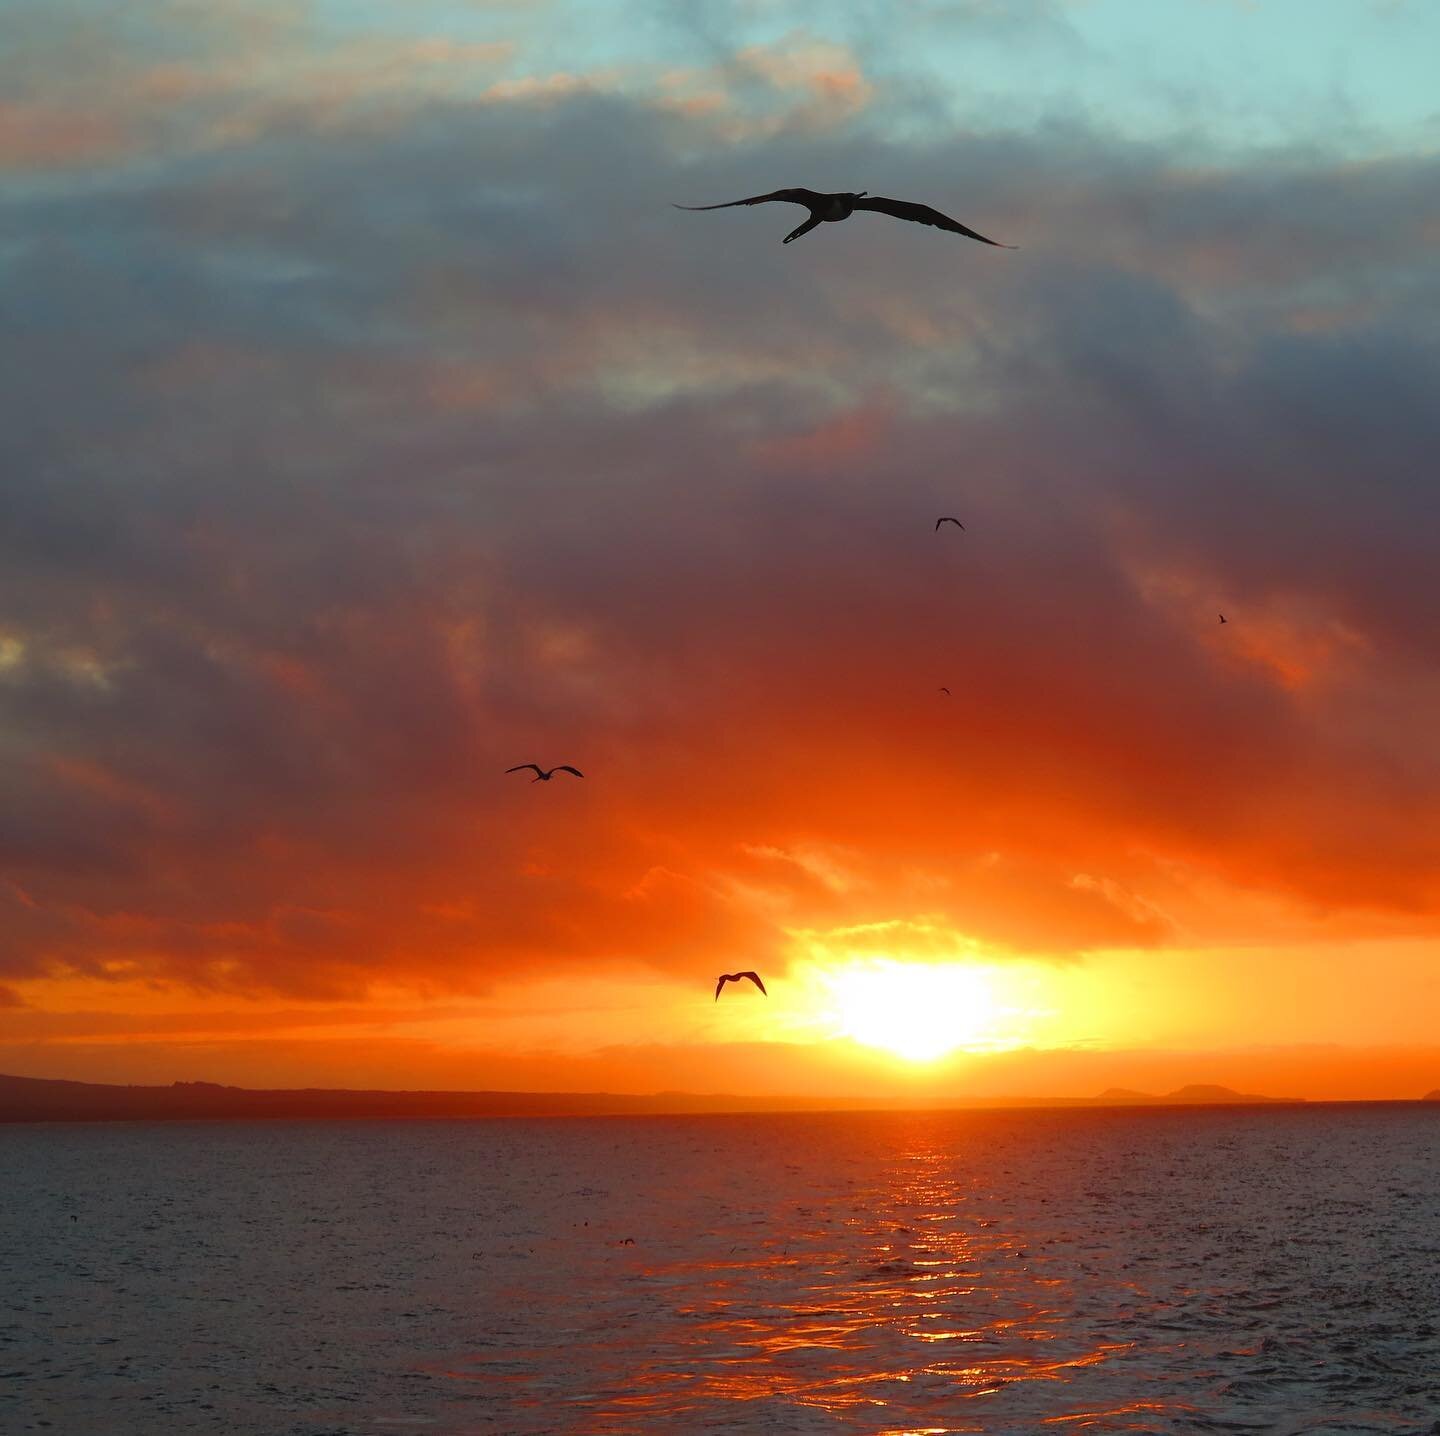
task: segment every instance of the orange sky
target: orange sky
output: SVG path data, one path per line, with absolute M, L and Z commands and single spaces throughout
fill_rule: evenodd
M 770 969 L 768 1002 L 746 984 L 712 1002 L 707 985 L 626 970 L 510 982 L 490 995 L 381 990 L 364 1000 L 324 1003 L 210 993 L 134 978 L 40 980 L 23 985 L 22 1006 L 2 1012 L 5 1071 L 106 1081 L 168 1082 L 174 1073 L 242 1084 L 647 1091 L 665 1088 L 736 1093 L 977 1098 L 1089 1095 L 1113 1084 L 1162 1091 L 1193 1081 L 1213 1081 L 1278 1095 L 1363 1098 L 1418 1094 L 1433 1082 L 1435 971 L 1427 943 L 1361 943 L 1258 949 L 1107 951 L 1068 961 L 987 954 L 974 947 L 949 959 L 936 953 L 937 930 L 881 926 L 797 939 L 793 962 Z M 1362 984 L 1351 977 L 1361 964 L 1372 976 Z
M 1055 32 L 1018 18 L 1003 44 L 1010 106 L 952 94 L 925 66 L 999 42 L 977 8 L 924 40 L 806 29 L 650 32 L 635 47 L 459 6 L 434 33 L 373 32 L 343 6 L 303 24 L 221 3 L 189 16 L 138 7 L 76 37 L 42 6 L 0 64 L 0 169 L 16 182 L 0 359 L 12 381 L 0 590 L 0 1072 L 122 1081 L 1038 1097 L 1205 1081 L 1305 1097 L 1415 1096 L 1440 1084 L 1440 611 L 1433 560 L 1439 379 L 1433 154 L 1356 59 L 1357 127 L 1249 142 L 1208 102 L 1156 129 L 1174 87 L 1109 84 L 1104 7 L 1074 7 L 1095 71 L 1046 70 Z M 796 217 L 769 205 L 696 216 L 671 210 L 785 183 L 913 192 L 1021 249 L 1008 253 L 869 214 L 780 246 Z M 711 996 L 717 972 L 755 967 L 770 987 Z M 1191 40 L 1227 57 L 1233 36 L 1206 8 Z M 542 785 L 505 769 L 530 760 L 584 769 Z

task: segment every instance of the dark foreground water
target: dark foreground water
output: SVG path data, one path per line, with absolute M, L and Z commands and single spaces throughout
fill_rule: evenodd
M 145 1433 L 785 1432 L 1440 1432 L 1440 1106 L 349 1123 L 63 1125 L 0 1128 L 0 1432 Z

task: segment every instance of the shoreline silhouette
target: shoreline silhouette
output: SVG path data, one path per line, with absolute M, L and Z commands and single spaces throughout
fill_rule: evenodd
M 249 1089 L 202 1081 L 177 1081 L 168 1086 L 127 1086 L 0 1074 L 0 1122 L 270 1119 L 339 1119 L 667 1115 L 725 1113 L 1114 1108 L 1148 1107 L 1329 1105 L 1301 1099 L 1246 1093 L 1211 1084 L 1191 1084 L 1160 1095 L 1114 1087 L 1094 1096 L 1058 1097 L 860 1096 L 749 1095 L 668 1091 L 643 1094 L 596 1092 L 540 1092 L 507 1090 Z M 1390 1099 L 1381 1105 L 1409 1104 L 1426 1099 Z

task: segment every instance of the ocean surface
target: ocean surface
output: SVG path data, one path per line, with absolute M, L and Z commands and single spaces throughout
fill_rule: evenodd
M 315 1436 L 386 1433 L 1007 1432 L 1440 1433 L 1440 1104 L 1383 1106 L 369 1122 L 139 1123 L 0 1127 L 0 1431 L 92 1436 L 171 1433 Z

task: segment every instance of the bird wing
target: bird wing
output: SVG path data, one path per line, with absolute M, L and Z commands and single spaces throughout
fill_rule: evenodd
M 715 991 L 715 998 L 717 1001 L 724 984 L 730 979 L 729 975 L 722 975 L 718 979 Z
M 551 771 L 564 771 L 572 774 L 583 779 L 584 775 L 578 769 L 570 765 L 559 765 Z
M 753 981 L 763 994 L 769 996 L 760 977 L 756 972 L 747 970 L 736 974 L 736 978 L 748 978 Z
M 996 247 L 1013 248 L 1018 246 L 1002 244 L 986 237 L 932 208 L 922 204 L 880 197 L 864 197 L 854 201 L 855 210 L 868 210 L 883 213 L 899 219 L 922 223 L 944 229 Z
M 535 771 L 538 775 L 542 775 L 543 771 L 536 763 L 526 763 L 504 770 L 508 773 L 529 769 Z
M 944 522 L 949 522 L 964 530 L 964 525 L 958 519 L 947 516 L 937 519 L 935 527 L 937 532 L 939 528 Z
M 776 201 L 793 202 L 813 208 L 824 197 L 816 192 L 801 188 L 791 188 L 779 190 L 765 194 L 724 203 L 704 206 L 692 206 L 676 205 L 672 207 L 693 211 L 699 211 Z

